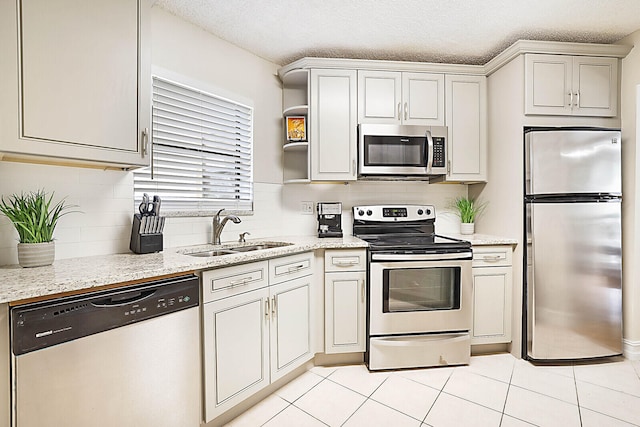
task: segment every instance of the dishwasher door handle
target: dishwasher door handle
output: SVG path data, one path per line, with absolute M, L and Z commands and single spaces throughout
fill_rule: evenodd
M 133 303 L 142 301 L 152 296 L 156 293 L 156 290 L 143 290 L 145 291 L 136 292 L 134 295 L 123 298 L 119 298 L 109 297 L 104 299 L 91 302 L 92 305 L 96 307 L 113 307 L 122 306 Z

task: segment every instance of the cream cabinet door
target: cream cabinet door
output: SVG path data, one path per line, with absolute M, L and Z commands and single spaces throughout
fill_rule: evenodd
M 333 272 L 325 274 L 325 353 L 329 353 L 365 352 L 366 293 L 365 286 L 366 275 L 365 271 L 352 271 L 350 272 Z
M 401 124 L 402 118 L 402 73 L 398 72 L 359 70 L 357 75 L 358 83 L 358 123 L 393 124 Z
M 149 162 L 143 146 L 147 141 L 147 134 L 142 134 L 150 126 L 150 55 L 147 36 L 150 7 L 148 0 L 115 0 L 89 4 L 81 0 L 23 0 L 5 2 L 1 5 L 2 25 L 6 24 L 0 43 L 0 73 L 3 77 L 0 88 L 3 96 L 0 102 L 0 150 L 9 153 L 129 165 L 145 165 Z
M 405 73 L 402 73 L 402 104 L 401 111 L 403 124 L 408 125 L 441 126 L 445 125 L 445 111 L 444 74 L 420 73 Z
M 572 56 L 525 54 L 525 82 L 526 86 L 525 95 L 525 114 L 571 115 L 572 105 L 572 81 L 573 77 L 572 70 Z
M 313 69 L 310 74 L 310 142 L 311 180 L 322 181 L 349 181 L 356 180 L 357 174 L 356 166 L 357 148 L 357 118 L 356 81 L 357 75 L 355 70 L 335 70 Z
M 618 58 L 589 57 L 575 56 L 573 60 L 574 115 L 587 116 L 592 116 L 613 117 L 617 115 L 617 104 L 618 100 L 617 93 Z
M 310 303 L 312 276 L 307 276 L 270 286 L 270 309 L 271 375 L 272 383 L 313 357 L 311 350 L 311 310 Z
M 487 181 L 487 107 L 486 80 L 485 76 L 445 75 L 446 123 L 448 129 L 447 153 L 448 155 L 446 181 L 483 182 Z
M 471 344 L 506 343 L 511 342 L 511 309 L 512 287 L 512 266 L 506 267 L 479 267 L 473 268 L 473 289 L 474 295 L 472 333 Z
M 269 298 L 267 287 L 203 305 L 204 375 L 205 379 L 205 421 L 208 422 L 256 392 L 270 383 L 269 356 Z

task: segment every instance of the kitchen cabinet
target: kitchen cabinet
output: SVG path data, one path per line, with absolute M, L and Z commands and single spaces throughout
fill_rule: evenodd
M 487 178 L 487 97 L 486 80 L 485 76 L 461 75 L 450 75 L 445 75 L 446 123 L 448 135 L 447 146 L 447 174 L 444 181 L 465 182 L 486 182 Z
M 0 82 L 0 151 L 4 156 L 20 158 L 29 157 L 64 159 L 84 163 L 99 163 L 123 167 L 148 165 L 147 151 L 150 123 L 150 52 L 147 35 L 150 4 L 147 0 L 116 0 L 88 5 L 83 0 L 30 0 L 1 2 L 0 11 L 0 73 L 3 77 Z
M 310 73 L 310 115 L 311 181 L 352 181 L 357 179 L 357 138 L 357 131 L 356 70 L 312 69 Z
M 491 344 L 511 342 L 512 290 L 512 247 L 506 246 L 474 246 L 473 251 L 472 271 L 473 281 L 473 311 L 471 335 L 471 344 Z
M 312 251 L 294 255 L 207 271 L 202 274 L 203 298 L 203 335 L 205 392 L 205 421 L 209 422 L 245 399 L 293 370 L 312 358 L 311 327 L 311 291 L 314 267 Z
M 617 113 L 618 95 L 618 58 L 602 57 L 532 54 L 525 54 L 525 79 L 526 83 L 525 98 L 525 114 L 532 115 L 558 115 L 615 117 Z
M 422 73 L 364 70 L 358 70 L 358 123 L 418 125 L 444 125 L 444 98 L 444 74 L 436 73 Z
M 365 352 L 366 296 L 366 250 L 325 250 L 325 354 L 360 352 Z

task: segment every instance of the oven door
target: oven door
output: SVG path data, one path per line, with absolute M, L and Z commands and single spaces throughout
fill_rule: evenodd
M 377 254 L 373 254 L 370 266 L 370 311 L 369 336 L 461 331 L 469 331 L 471 326 L 472 310 L 472 277 L 470 256 L 466 259 L 443 259 L 448 257 L 460 257 L 460 254 L 400 255 L 378 256 L 386 260 L 375 260 Z M 388 258 L 401 257 L 406 260 L 395 260 Z

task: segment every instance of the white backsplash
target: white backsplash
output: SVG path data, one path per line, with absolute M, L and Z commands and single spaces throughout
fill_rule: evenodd
M 133 176 L 131 172 L 6 162 L 0 162 L 0 195 L 6 199 L 10 194 L 43 189 L 48 192 L 55 192 L 55 200 L 65 197 L 67 203 L 77 205 L 77 211 L 61 218 L 55 233 L 57 259 L 128 252 L 133 211 Z M 450 198 L 467 194 L 467 186 L 429 184 L 422 182 L 356 182 L 348 184 L 297 184 L 289 185 L 256 183 L 254 189 L 255 195 L 254 215 L 241 217 L 241 224 L 227 223 L 221 241 L 235 241 L 242 232 L 250 232 L 248 239 L 293 235 L 314 235 L 317 231 L 316 215 L 301 214 L 301 201 L 324 201 L 340 201 L 343 205 L 343 232 L 352 234 L 352 218 L 351 209 L 354 205 L 398 203 L 434 204 L 437 212 L 436 231 L 440 233 L 457 232 L 459 222 L 455 216 L 445 211 Z M 164 247 L 174 247 L 206 243 L 211 240 L 211 217 L 191 217 L 187 218 L 167 218 L 164 233 Z M 17 264 L 17 233 L 6 217 L 0 214 L 0 265 Z

